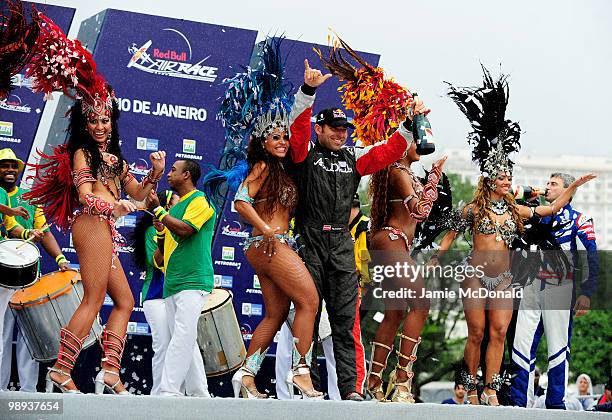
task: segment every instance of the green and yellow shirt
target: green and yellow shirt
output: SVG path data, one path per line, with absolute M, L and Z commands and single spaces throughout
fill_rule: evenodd
M 8 196 L 10 200 L 10 207 L 13 208 L 20 206 L 24 208 L 28 211 L 30 218 L 26 220 L 19 216 L 15 216 L 16 222 L 26 229 L 41 229 L 45 226 L 44 232 L 48 231 L 49 229 L 42 207 L 33 205 L 27 201 L 22 199 L 22 195 L 28 192 L 27 190 L 16 187 L 13 191 L 8 193 Z
M 18 226 L 15 217 L 4 214 L 0 214 L 0 238 L 8 237 L 8 233 L 16 227 Z M 0 203 L 8 207 L 12 207 L 10 201 L 9 197 L 6 191 L 0 186 Z
M 164 244 L 164 256 L 165 276 L 163 292 L 163 297 L 165 298 L 184 290 L 199 290 L 212 291 L 214 284 L 214 277 L 211 253 L 211 249 L 215 218 L 215 211 L 208 203 L 203 192 L 198 190 L 194 190 L 182 197 L 178 203 L 170 209 L 169 214 L 174 217 L 183 221 L 197 231 L 187 238 L 181 238 L 166 229 Z

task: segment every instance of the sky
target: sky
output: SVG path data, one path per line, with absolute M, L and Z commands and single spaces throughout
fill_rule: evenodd
M 446 94 L 445 80 L 461 86 L 478 84 L 482 81 L 481 62 L 496 75 L 501 71 L 509 75 L 510 97 L 506 118 L 519 122 L 524 133 L 521 138 L 522 152 L 534 156 L 578 155 L 612 157 L 612 137 L 609 126 L 611 120 L 612 76 L 612 0 L 485 0 L 323 1 L 237 0 L 219 1 L 171 0 L 52 0 L 38 2 L 77 8 L 69 37 L 76 37 L 81 21 L 107 8 L 111 8 L 257 30 L 261 39 L 267 34 L 284 33 L 291 39 L 326 44 L 330 27 L 355 49 L 381 54 L 380 64 L 388 75 L 420 96 L 433 111 L 429 116 L 439 148 L 465 148 L 469 124 Z M 40 132 L 50 125 L 56 105 L 52 104 L 44 113 Z

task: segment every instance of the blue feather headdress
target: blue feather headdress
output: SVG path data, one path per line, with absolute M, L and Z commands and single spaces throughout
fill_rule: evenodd
M 227 190 L 235 191 L 247 175 L 249 169 L 246 160 L 246 150 L 250 139 L 266 137 L 276 128 L 284 129 L 288 134 L 289 128 L 289 116 L 294 98 L 290 93 L 292 86 L 284 81 L 284 63 L 279 50 L 284 37 L 275 37 L 264 40 L 256 64 L 252 67 L 246 67 L 245 71 L 223 81 L 227 88 L 218 115 L 225 129 L 226 148 L 221 160 L 219 169 L 213 167 L 203 180 L 203 190 L 218 208 L 222 204 Z

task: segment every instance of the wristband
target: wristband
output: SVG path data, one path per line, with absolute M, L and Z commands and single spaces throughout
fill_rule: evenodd
M 168 212 L 161 206 L 159 206 L 154 209 L 154 211 L 155 217 L 161 222 L 165 216 L 166 217 L 168 214 Z
M 70 263 L 63 254 L 59 254 L 55 259 L 55 263 L 56 262 L 59 267 L 60 265 L 65 263 L 68 264 Z
M 21 239 L 27 240 L 30 234 L 31 230 L 29 229 L 23 229 L 22 233 L 21 234 Z

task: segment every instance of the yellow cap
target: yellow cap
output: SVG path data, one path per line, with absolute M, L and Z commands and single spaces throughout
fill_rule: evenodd
M 8 148 L 4 148 L 6 149 L 0 149 L 0 161 L 5 160 L 10 160 L 15 161 L 18 163 L 18 167 L 19 173 L 23 171 L 25 165 L 23 161 L 17 158 L 15 154 L 12 149 Z

